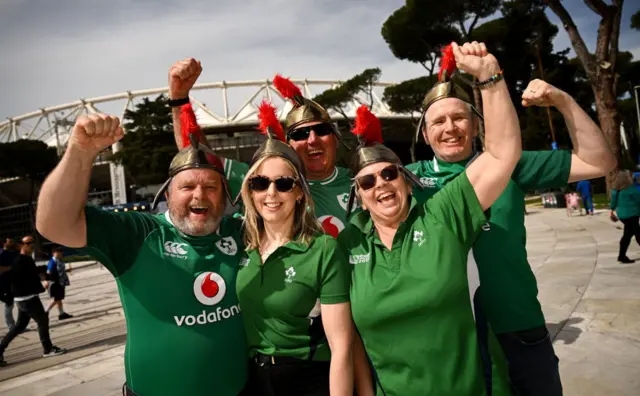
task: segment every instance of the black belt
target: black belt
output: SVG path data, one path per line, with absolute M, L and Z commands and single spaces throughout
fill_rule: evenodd
M 266 366 L 270 366 L 288 364 L 295 364 L 306 363 L 307 361 L 293 357 L 285 356 L 273 356 L 260 354 L 258 353 L 252 360 L 260 367 Z

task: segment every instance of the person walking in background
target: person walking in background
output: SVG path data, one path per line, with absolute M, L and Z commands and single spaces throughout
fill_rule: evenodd
M 4 366 L 8 363 L 3 359 L 3 353 L 16 336 L 25 330 L 31 318 L 37 323 L 40 340 L 44 349 L 43 357 L 49 357 L 62 354 L 67 351 L 52 344 L 49 333 L 49 319 L 38 296 L 45 290 L 41 282 L 35 262 L 32 257 L 34 249 L 34 240 L 32 236 L 24 236 L 20 252 L 10 251 L 3 251 L 0 257 L 0 272 L 11 272 L 12 278 L 12 287 L 15 302 L 19 312 L 15 326 L 7 333 L 0 343 L 0 366 Z
M 66 312 L 64 312 L 63 301 L 65 297 L 65 292 L 66 286 L 70 285 L 66 267 L 64 261 L 62 260 L 64 249 L 60 246 L 54 249 L 52 256 L 47 265 L 47 274 L 49 294 L 51 298 L 51 300 L 46 310 L 48 314 L 54 306 L 58 306 L 59 316 L 59 320 L 64 320 L 74 317 Z
M 567 215 L 568 217 L 572 217 L 573 211 L 576 210 L 580 213 L 581 210 L 579 204 L 579 197 L 577 193 L 575 192 L 571 192 L 567 194 L 566 194 L 565 198 L 567 203 Z
M 635 186 L 638 191 L 640 191 L 640 172 L 636 172 L 633 174 L 634 184 Z
M 611 195 L 611 200 L 610 204 L 611 214 L 615 214 L 620 221 L 624 224 L 623 234 L 620 243 L 618 258 L 619 263 L 631 263 L 636 262 L 627 257 L 626 253 L 633 236 L 640 246 L 640 192 L 633 184 L 633 180 L 629 171 L 624 170 L 618 173 Z
M 594 213 L 593 203 L 592 196 L 592 186 L 590 180 L 582 180 L 577 183 L 576 189 L 582 198 L 584 208 L 587 215 L 593 215 Z
M 4 312 L 5 324 L 10 331 L 15 325 L 15 320 L 13 316 L 14 299 L 11 284 L 11 273 L 8 272 L 4 273 L 0 273 L 0 299 L 4 304 Z M 7 238 L 3 245 L 2 249 L 0 253 L 5 251 L 10 252 L 16 252 L 16 246 L 15 241 L 11 238 Z

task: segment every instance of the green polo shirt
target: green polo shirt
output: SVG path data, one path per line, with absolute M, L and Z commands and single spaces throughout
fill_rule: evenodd
M 287 356 L 302 359 L 308 359 L 313 345 L 317 345 L 312 359 L 326 361 L 330 359 L 330 351 L 321 323 L 317 318 L 320 312 L 314 309 L 318 300 L 322 304 L 337 304 L 349 301 L 349 269 L 346 263 L 346 257 L 337 246 L 336 239 L 327 235 L 319 235 L 313 239 L 309 245 L 294 242 L 290 242 L 276 249 L 263 264 L 257 249 L 248 251 L 237 277 L 236 289 L 242 310 L 250 357 L 258 353 L 273 356 Z
M 526 230 L 524 224 L 525 195 L 528 190 L 559 188 L 567 185 L 571 164 L 571 152 L 563 150 L 554 151 L 524 151 L 504 192 L 491 207 L 489 220 L 473 246 L 473 256 L 477 264 L 481 286 L 479 290 L 481 301 L 489 322 L 496 334 L 525 330 L 544 325 L 545 321 L 540 304 L 537 299 L 537 283 L 527 259 L 526 244 Z M 424 191 L 415 191 L 418 201 L 425 201 L 453 180 L 464 171 L 467 161 L 456 163 L 448 163 L 435 160 L 417 162 L 406 167 L 418 176 L 425 187 Z
M 467 273 L 467 257 L 471 246 L 486 220 L 485 216 L 467 176 L 465 172 L 424 204 L 418 204 L 413 198 L 408 217 L 397 230 L 391 251 L 380 242 L 368 211 L 354 215 L 350 225 L 338 238 L 340 246 L 347 251 L 352 271 L 352 279 L 350 292 L 353 318 L 380 382 L 377 390 L 378 394 L 397 395 L 484 395 L 485 387 L 471 299 L 474 282 Z

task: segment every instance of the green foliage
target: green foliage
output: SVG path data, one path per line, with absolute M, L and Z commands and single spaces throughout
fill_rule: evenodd
M 434 85 L 437 80 L 437 75 L 422 77 L 405 81 L 399 84 L 389 87 L 384 90 L 383 99 L 389 106 L 392 111 L 403 114 L 411 114 L 414 112 L 420 112 L 422 108 L 422 102 L 427 91 Z
M 43 182 L 46 176 L 51 172 L 58 162 L 58 158 L 56 148 L 47 146 L 43 141 L 22 139 L 14 142 L 0 144 L 0 177 L 18 177 L 32 180 L 39 183 Z
M 370 108 L 373 104 L 373 85 L 379 80 L 381 73 L 380 68 L 370 68 L 346 81 L 336 88 L 332 88 L 325 91 L 312 99 L 327 109 L 332 109 L 342 114 L 345 119 L 348 119 L 344 111 L 344 107 L 358 94 L 363 94 L 369 99 L 367 104 Z
M 121 140 L 122 148 L 111 158 L 114 162 L 122 164 L 129 177 L 139 186 L 162 183 L 167 177 L 167 173 L 170 162 L 177 151 L 173 134 L 171 111 L 167 103 L 167 99 L 164 95 L 160 95 L 154 101 L 147 98 L 137 104 L 135 110 L 126 110 L 124 127 L 127 135 Z
M 640 10 L 637 10 L 631 17 L 631 22 L 630 27 L 637 30 L 640 30 Z

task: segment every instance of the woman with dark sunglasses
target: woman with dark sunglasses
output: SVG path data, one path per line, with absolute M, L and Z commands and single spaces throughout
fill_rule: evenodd
M 464 172 L 425 203 L 420 205 L 412 195 L 412 188 L 423 188 L 416 177 L 404 167 L 395 153 L 383 145 L 380 123 L 365 107 L 359 109 L 354 131 L 360 142 L 353 163 L 354 182 L 350 199 L 359 198 L 363 211 L 353 216 L 351 223 L 338 237 L 339 245 L 348 253 L 352 271 L 352 280 L 350 292 L 353 319 L 361 340 L 357 340 L 354 347 L 356 382 L 359 395 L 384 395 L 485 395 L 489 393 L 475 326 L 471 295 L 473 273 L 467 271 L 467 259 L 471 246 L 486 220 L 485 212 L 504 190 L 521 153 L 520 130 L 516 113 L 496 60 L 480 45 L 475 43 L 462 48 L 452 45 L 457 63 L 480 81 L 489 81 L 480 86 L 484 105 L 486 152 L 478 156 Z M 438 91 L 438 102 L 446 106 L 452 87 L 444 85 Z M 444 139 L 453 140 L 457 133 L 451 120 L 444 120 L 451 126 Z M 508 394 L 508 390 L 493 389 L 493 395 Z M 372 381 L 369 361 L 375 374 Z
M 353 395 L 353 371 L 351 355 L 353 329 L 349 300 L 349 274 L 345 257 L 337 247 L 336 239 L 324 234 L 314 215 L 313 204 L 300 159 L 294 150 L 284 142 L 284 135 L 273 108 L 264 102 L 260 107 L 261 128 L 269 137 L 255 153 L 241 188 L 241 196 L 245 207 L 244 226 L 244 239 L 247 255 L 238 274 L 236 287 L 241 307 L 249 349 L 249 379 L 245 395 Z

